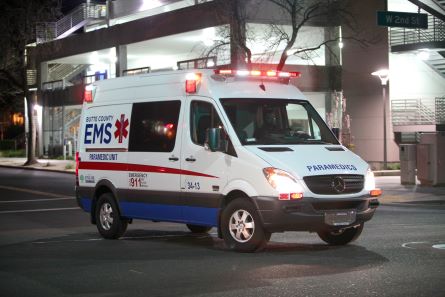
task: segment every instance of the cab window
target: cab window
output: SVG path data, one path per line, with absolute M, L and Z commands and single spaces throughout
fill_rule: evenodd
M 239 99 L 231 98 L 229 99 L 221 99 L 222 104 L 227 115 L 240 141 L 244 145 L 277 145 L 281 144 L 285 145 L 300 144 L 339 144 L 338 141 L 317 112 L 307 101 L 300 100 L 278 99 L 251 99 L 245 98 Z
M 215 109 L 212 104 L 207 102 L 201 101 L 191 101 L 191 108 L 190 125 L 191 131 L 190 131 L 192 142 L 198 145 L 204 146 L 206 138 L 206 133 L 209 128 L 217 128 L 223 126 L 221 121 Z

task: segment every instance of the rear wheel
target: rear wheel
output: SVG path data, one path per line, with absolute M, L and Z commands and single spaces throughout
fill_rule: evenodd
M 95 213 L 96 223 L 97 228 L 99 232 L 104 238 L 109 239 L 116 239 L 122 236 L 125 232 L 127 228 L 128 222 L 127 220 L 121 218 L 118 210 L 117 205 L 112 194 L 110 193 L 105 193 L 100 196 L 97 204 Z
M 345 245 L 357 239 L 360 235 L 363 229 L 364 225 L 363 223 L 359 225 L 354 227 L 332 231 L 326 230 L 317 232 L 320 238 L 327 243 L 331 245 Z
M 229 204 L 223 211 L 221 219 L 221 229 L 224 241 L 229 249 L 244 252 L 251 252 L 263 249 L 270 238 L 271 234 L 264 230 L 257 211 L 252 203 L 245 198 L 238 198 L 229 203 Z
M 188 229 L 193 233 L 207 233 L 213 228 L 208 226 L 195 225 L 187 224 Z

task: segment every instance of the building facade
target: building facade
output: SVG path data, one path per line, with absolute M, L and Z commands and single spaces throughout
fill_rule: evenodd
M 271 24 L 279 25 L 281 32 L 290 35 L 290 18 L 283 10 L 269 1 L 261 0 L 238 1 L 243 3 L 241 18 L 234 19 L 232 11 L 222 4 L 234 1 L 163 0 L 159 1 L 133 0 L 115 0 L 100 4 L 87 1 L 55 23 L 38 25 L 37 46 L 32 49 L 37 79 L 34 86 L 42 109 L 42 124 L 38 134 L 39 155 L 53 156 L 62 155 L 64 151 L 75 152 L 83 90 L 86 85 L 96 80 L 147 72 L 181 69 L 227 67 L 236 63 L 239 36 L 250 50 L 253 67 L 274 68 L 285 46 L 273 39 Z M 301 71 L 303 77 L 293 82 L 301 89 L 323 117 L 335 128 L 342 128 L 342 140 L 367 161 L 378 163 L 383 161 L 385 142 L 388 162 L 398 161 L 397 134 L 393 133 L 391 106 L 395 104 L 392 98 L 411 99 L 399 92 L 407 88 L 391 73 L 389 97 L 387 101 L 387 139 L 383 142 L 382 86 L 370 73 L 381 68 L 399 69 L 399 65 L 406 64 L 404 57 L 393 53 L 387 28 L 376 26 L 376 11 L 387 9 L 387 0 L 368 0 L 363 1 L 349 1 L 349 7 L 354 17 L 352 23 L 340 18 L 325 19 L 315 18 L 306 22 L 300 31 L 297 41 L 291 49 L 284 69 Z M 435 81 L 428 80 L 435 87 L 428 87 L 438 98 L 444 80 L 443 76 Z M 350 37 L 359 35 L 361 40 L 366 40 L 366 46 Z M 293 54 L 303 49 L 314 49 L 298 55 Z M 331 40 L 329 48 L 323 44 Z

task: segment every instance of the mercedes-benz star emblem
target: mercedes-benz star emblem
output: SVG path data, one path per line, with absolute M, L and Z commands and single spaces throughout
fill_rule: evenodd
M 342 177 L 336 176 L 335 176 L 332 181 L 331 186 L 333 190 L 337 193 L 343 193 L 346 187 L 345 182 Z

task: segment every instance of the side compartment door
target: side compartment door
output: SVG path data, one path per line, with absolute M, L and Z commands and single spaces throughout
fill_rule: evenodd
M 231 155 L 220 152 L 212 152 L 204 147 L 204 143 L 206 139 L 206 131 L 212 127 L 220 127 L 224 125 L 218 112 L 212 100 L 200 97 L 189 97 L 186 102 L 184 127 L 183 132 L 181 159 L 181 166 L 182 170 L 181 181 L 182 197 L 184 205 L 184 220 L 190 224 L 210 226 L 216 226 L 219 208 L 221 204 L 222 195 L 221 193 L 227 183 L 227 172 L 233 158 Z
M 182 129 L 178 127 L 182 121 L 181 109 L 183 104 L 180 99 L 168 100 L 156 101 L 134 103 L 133 106 L 130 127 L 130 134 L 127 171 L 127 186 L 120 195 L 121 199 L 121 208 L 124 216 L 136 218 L 170 221 L 181 221 L 182 211 L 180 196 L 180 142 Z

